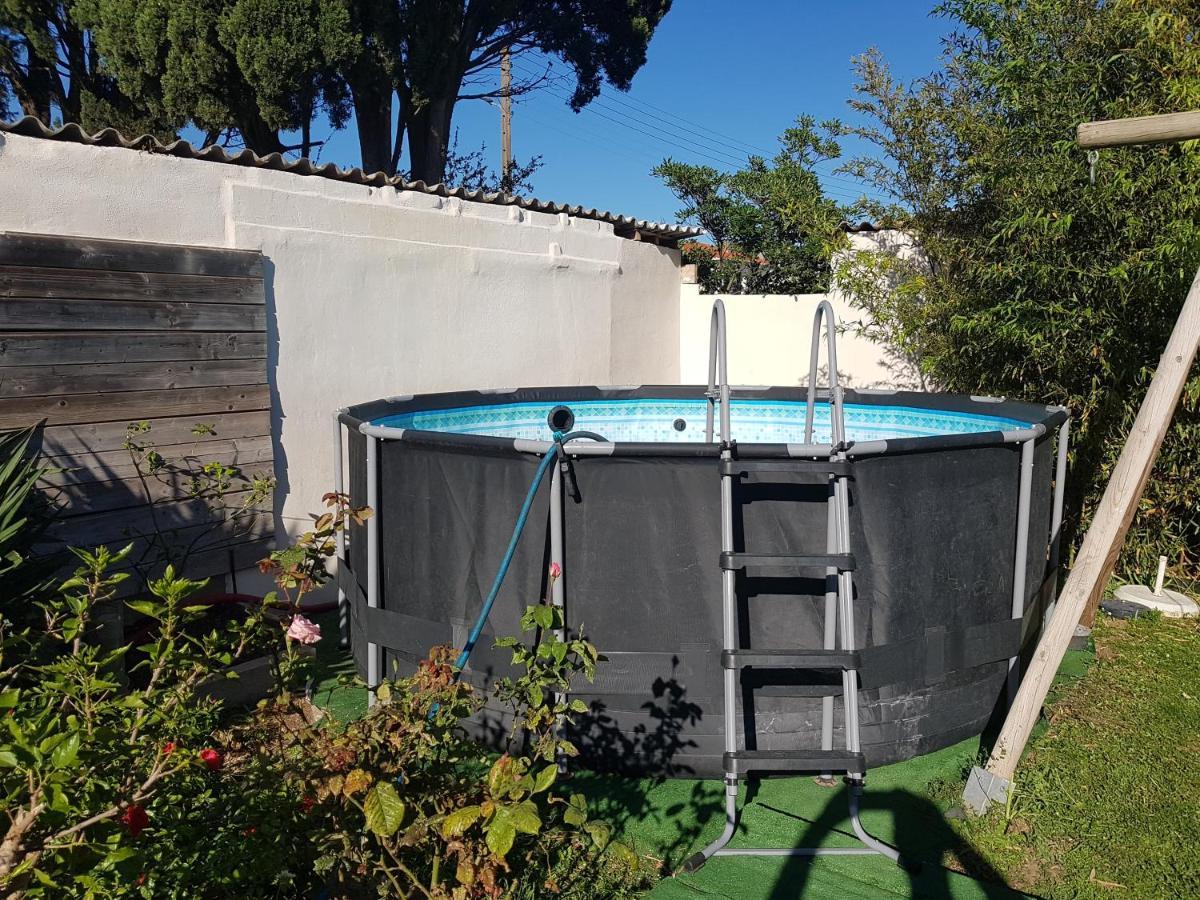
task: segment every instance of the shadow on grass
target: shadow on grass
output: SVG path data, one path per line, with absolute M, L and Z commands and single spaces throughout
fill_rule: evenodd
M 948 853 L 960 862 L 968 875 L 977 881 L 982 897 L 1006 900 L 1028 896 L 1010 888 L 999 871 L 990 865 L 972 846 L 948 825 L 939 809 L 929 799 L 909 791 L 895 789 L 881 792 L 864 792 L 860 806 L 864 812 L 876 811 L 890 813 L 893 819 L 894 845 L 901 855 L 901 867 L 909 879 L 912 897 L 949 900 L 956 895 L 950 884 L 950 871 L 941 864 Z M 816 820 L 808 820 L 765 803 L 759 806 L 776 814 L 796 819 L 807 824 L 796 846 L 858 846 L 847 819 L 848 789 L 843 786 L 830 799 Z M 771 889 L 763 895 L 768 900 L 802 897 L 814 863 L 815 857 L 791 857 L 787 861 Z

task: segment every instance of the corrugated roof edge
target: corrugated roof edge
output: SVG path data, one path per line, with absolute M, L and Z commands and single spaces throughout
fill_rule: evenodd
M 72 122 L 54 130 L 34 117 L 26 116 L 14 122 L 0 121 L 0 131 L 23 136 L 105 147 L 116 147 L 203 161 L 281 171 L 296 175 L 321 177 L 370 187 L 386 187 L 494 205 L 510 206 L 553 214 L 565 213 L 576 218 L 595 220 L 612 224 L 617 236 L 672 245 L 682 239 L 698 236 L 703 230 L 694 227 L 647 221 L 596 209 L 500 193 L 489 193 L 449 187 L 443 184 L 428 185 L 421 181 L 412 182 L 380 172 L 369 174 L 359 168 L 343 169 L 331 163 L 317 165 L 306 157 L 288 161 L 278 152 L 261 157 L 247 149 L 230 155 L 221 147 L 213 146 L 199 150 L 186 141 L 178 140 L 165 145 L 151 134 L 129 139 L 113 128 L 105 128 L 91 135 Z
M 887 230 L 887 226 L 877 223 L 865 220 L 857 223 L 847 222 L 842 222 L 840 228 L 847 233 L 874 233 Z

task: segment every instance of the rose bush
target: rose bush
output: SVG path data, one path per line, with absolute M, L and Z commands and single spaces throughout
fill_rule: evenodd
M 467 739 L 461 723 L 484 702 L 480 692 L 457 678 L 451 648 L 436 648 L 411 676 L 380 686 L 374 711 L 356 722 L 339 723 L 308 705 L 302 688 L 311 676 L 312 660 L 295 649 L 320 641 L 320 628 L 299 611 L 305 593 L 324 583 L 338 530 L 371 514 L 332 493 L 310 532 L 262 563 L 280 589 L 217 628 L 202 627 L 207 607 L 195 600 L 204 583 L 188 580 L 171 567 L 148 583 L 148 594 L 125 602 L 115 598 L 128 573 L 130 549 L 73 550 L 81 565 L 69 578 L 31 603 L 0 595 L 0 782 L 8 820 L 0 835 L 0 895 L 26 897 L 384 897 L 629 896 L 652 872 L 589 813 L 582 794 L 559 794 L 560 763 L 576 752 L 559 727 L 583 707 L 568 699 L 572 679 L 593 674 L 600 656 L 580 635 L 559 638 L 560 612 L 546 603 L 530 607 L 522 621 L 528 640 L 508 639 L 517 673 L 494 688 L 513 713 L 513 729 L 499 757 Z M 203 689 L 240 659 L 266 651 L 275 662 L 277 692 L 250 712 L 222 709 Z M 92 638 L 100 609 L 120 601 L 152 623 L 137 648 L 102 649 Z

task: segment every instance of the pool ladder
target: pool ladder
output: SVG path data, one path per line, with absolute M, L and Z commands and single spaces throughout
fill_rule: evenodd
M 713 442 L 714 408 L 719 403 L 721 502 L 721 555 L 723 634 L 724 740 L 725 828 L 717 839 L 683 863 L 682 871 L 695 871 L 714 856 L 796 856 L 880 854 L 900 863 L 898 851 L 869 834 L 860 821 L 859 810 L 866 770 L 861 749 L 858 698 L 859 654 L 855 648 L 853 571 L 857 562 L 850 550 L 848 482 L 852 469 L 845 434 L 843 391 L 837 373 L 835 315 L 828 301 L 819 302 L 814 319 L 805 417 L 804 446 L 789 446 L 790 459 L 739 459 L 731 434 L 724 305 L 719 298 L 714 304 L 711 321 L 706 439 Z M 739 780 L 751 773 L 792 774 L 845 772 L 851 826 L 862 847 L 734 848 L 727 846 L 737 830 Z M 845 750 L 833 750 L 833 695 L 822 697 L 822 745 L 820 749 L 750 750 L 738 746 L 737 725 L 738 688 L 742 671 L 750 669 L 840 671 L 844 713 Z M 827 544 L 825 554 L 765 555 L 734 551 L 734 479 L 748 472 L 787 473 L 828 485 Z M 749 568 L 824 571 L 827 582 L 823 643 L 821 650 L 753 650 L 738 647 L 736 572 Z M 812 444 L 822 323 L 826 329 L 832 442 L 827 445 Z

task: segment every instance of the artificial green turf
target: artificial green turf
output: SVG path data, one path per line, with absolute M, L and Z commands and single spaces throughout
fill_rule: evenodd
M 355 675 L 354 664 L 349 652 L 339 646 L 338 619 L 337 611 L 314 615 L 313 620 L 322 628 L 322 639 L 317 645 L 317 652 L 312 699 L 315 705 L 327 711 L 340 721 L 351 721 L 365 714 L 367 707 L 367 695 L 364 685 L 346 682 Z
M 878 856 L 803 858 L 731 857 L 713 859 L 697 873 L 669 877 L 679 863 L 713 839 L 723 828 L 723 799 L 721 782 L 688 780 L 624 782 L 588 775 L 578 779 L 602 816 L 620 827 L 623 837 L 640 852 L 662 861 L 664 878 L 649 896 L 654 900 L 719 896 L 733 900 L 780 900 L 784 898 L 854 898 L 923 897 L 972 898 L 1022 896 L 1003 887 L 1000 874 L 992 873 L 995 884 L 985 884 L 942 867 L 949 853 L 961 858 L 971 852 L 945 820 L 944 809 L 931 799 L 931 786 L 949 780 L 961 783 L 961 773 L 977 758 L 979 745 L 976 739 L 910 761 L 870 771 L 861 819 L 870 832 L 899 848 L 907 858 L 925 863 L 913 874 Z M 846 788 L 824 788 L 809 778 L 767 779 L 744 791 L 740 829 L 731 846 L 855 846 L 846 811 Z M 976 872 L 980 872 L 980 861 L 972 860 Z

